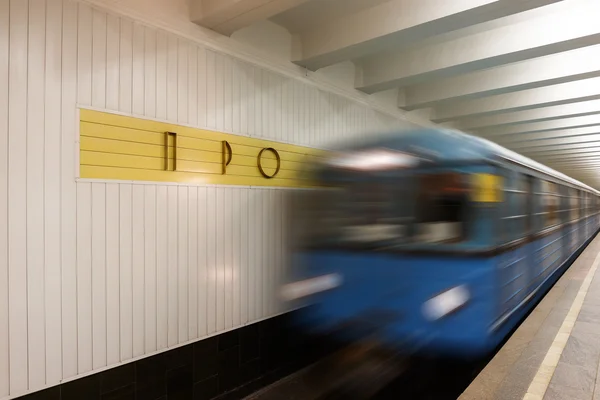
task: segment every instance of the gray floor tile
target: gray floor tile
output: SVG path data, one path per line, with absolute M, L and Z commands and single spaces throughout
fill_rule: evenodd
M 548 388 L 543 400 L 592 400 L 592 394 L 579 389 L 567 387 L 562 387 L 551 384 Z
M 559 362 L 552 378 L 551 383 L 559 387 L 567 387 L 581 390 L 591 393 L 593 393 L 596 375 L 596 368 L 591 368 L 572 365 L 561 361 Z
M 592 400 L 592 393 L 584 391 L 580 389 L 550 384 L 548 388 L 544 397 L 544 400 Z
M 566 363 L 573 365 L 584 367 L 587 369 L 593 370 L 597 367 L 600 356 L 600 342 L 597 336 L 588 332 L 580 330 L 576 331 L 574 329 L 564 349 L 560 360 Z
M 600 329 L 600 309 L 594 307 L 589 304 L 584 304 L 581 310 L 577 319 L 578 321 L 591 323 L 598 324 Z
M 497 400 L 512 399 L 522 399 L 538 369 L 543 357 L 531 357 L 524 361 L 522 357 L 516 364 L 499 386 L 495 395 Z
M 588 333 L 598 335 L 600 336 L 600 325 L 597 323 L 582 321 L 578 319 L 575 324 L 573 330 L 573 331 L 578 330 L 584 331 Z

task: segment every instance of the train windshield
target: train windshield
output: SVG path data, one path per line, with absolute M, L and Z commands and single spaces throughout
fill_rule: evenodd
M 393 174 L 386 176 L 369 175 L 348 177 L 337 182 L 331 188 L 304 192 L 298 202 L 297 225 L 302 235 L 301 243 L 308 245 L 325 246 L 381 247 L 400 245 L 435 243 L 455 243 L 464 241 L 467 236 L 468 202 L 468 174 L 453 172 L 431 172 L 427 173 Z

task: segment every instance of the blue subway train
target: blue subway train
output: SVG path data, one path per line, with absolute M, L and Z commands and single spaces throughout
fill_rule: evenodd
M 417 129 L 379 136 L 337 151 L 309 171 L 318 189 L 299 192 L 293 206 L 295 213 L 295 246 L 292 277 L 282 289 L 284 297 L 302 309 L 300 321 L 304 328 L 314 333 L 327 333 L 342 342 L 368 337 L 382 348 L 464 357 L 479 357 L 489 354 L 506 338 L 597 232 L 599 227 L 599 192 L 569 177 L 484 139 L 453 131 L 434 129 Z

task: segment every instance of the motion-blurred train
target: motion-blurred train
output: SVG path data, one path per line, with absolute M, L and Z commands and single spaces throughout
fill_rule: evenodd
M 553 284 L 596 233 L 600 223 L 599 192 L 569 177 L 484 139 L 452 131 L 432 129 L 417 129 L 377 137 L 335 152 L 310 172 L 318 189 L 302 191 L 294 203 L 297 248 L 294 255 L 292 279 L 282 288 L 284 297 L 299 306 L 307 306 L 301 314 L 302 326 L 314 332 L 332 334 L 337 340 L 350 342 L 366 337 L 382 348 L 433 353 L 453 357 L 480 357 L 493 351 Z

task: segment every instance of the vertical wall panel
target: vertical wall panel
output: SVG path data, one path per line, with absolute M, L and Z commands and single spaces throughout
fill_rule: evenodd
M 232 201 L 231 214 L 231 226 L 233 231 L 230 237 L 232 242 L 231 256 L 231 278 L 230 282 L 232 295 L 232 326 L 240 326 L 240 264 L 242 261 L 240 256 L 241 248 L 241 215 L 240 211 L 241 207 L 241 193 L 242 189 L 235 188 L 231 190 L 233 195 Z
M 139 115 L 144 115 L 145 95 L 145 84 L 144 79 L 145 63 L 144 59 L 145 53 L 145 29 L 143 25 L 134 22 L 133 27 L 132 62 L 132 113 Z
M 168 343 L 168 245 L 168 207 L 167 186 L 157 185 L 156 210 L 156 217 L 157 221 L 156 228 L 156 257 L 157 261 L 156 272 L 157 279 L 156 286 L 156 310 L 157 349 L 163 349 L 167 347 Z
M 216 314 L 216 330 L 219 331 L 223 330 L 225 326 L 225 301 L 224 278 L 225 250 L 224 246 L 225 230 L 225 217 L 224 212 L 225 200 L 224 187 L 217 187 L 215 191 L 216 193 L 216 226 L 214 231 L 216 239 L 214 269 L 214 273 L 211 278 L 215 280 Z
M 232 59 L 232 99 L 231 103 L 232 113 L 232 131 L 236 133 L 247 133 L 241 129 L 241 97 L 240 99 L 241 91 L 241 86 L 240 82 L 241 78 L 241 70 L 240 63 L 237 59 Z
M 180 186 L 178 188 L 177 239 L 177 279 L 178 283 L 177 288 L 178 322 L 178 338 L 179 344 L 188 340 L 188 186 Z
M 223 303 L 223 325 L 225 329 L 231 328 L 233 323 L 232 312 L 233 291 L 232 278 L 234 266 L 232 261 L 233 251 L 233 233 L 234 213 L 232 201 L 232 195 L 235 189 L 231 188 L 222 189 L 224 198 L 221 203 L 223 210 L 222 212 L 223 216 L 222 243 L 223 243 L 222 250 L 223 251 L 221 269 L 222 267 Z
M 207 127 L 207 61 L 206 56 L 207 52 L 203 47 L 197 47 L 197 81 L 198 85 L 197 89 L 198 123 L 199 127 Z
M 239 92 L 240 114 L 239 118 L 240 120 L 240 127 L 239 129 L 240 133 L 247 135 L 249 134 L 248 121 L 248 111 L 249 107 L 248 90 L 248 68 L 247 63 L 241 61 L 237 61 L 237 66 L 239 78 L 239 85 L 240 87 Z
M 167 109 L 166 118 L 171 121 L 178 121 L 178 43 L 178 39 L 171 35 L 167 35 L 167 57 L 166 70 L 167 88 L 166 92 L 167 104 Z
M 106 208 L 106 187 L 104 183 L 93 183 L 92 188 L 91 206 L 92 226 L 91 242 L 92 242 L 91 254 L 92 264 L 92 326 L 93 352 L 92 357 L 94 369 L 100 368 L 107 365 L 107 330 L 106 321 L 107 317 L 106 306 Z
M 240 298 L 241 302 L 240 317 L 240 323 L 245 325 L 248 321 L 249 299 L 249 283 L 250 279 L 249 274 L 249 264 L 250 266 L 249 250 L 250 236 L 248 230 L 249 208 L 248 210 L 249 196 L 249 190 L 241 190 L 241 196 L 239 212 L 240 224 L 240 237 L 241 245 L 239 265 L 240 271 Z
M 78 330 L 77 334 L 78 354 L 78 372 L 81 373 L 87 372 L 92 370 L 92 304 L 91 241 L 92 241 L 91 234 L 92 223 L 91 218 L 91 183 L 82 183 L 77 186 L 77 324 Z
M 320 94 L 318 88 L 311 88 L 311 94 L 312 94 L 310 102 L 311 102 L 312 111 L 313 125 L 311 129 L 311 141 L 314 146 L 322 146 L 322 141 L 319 136 L 320 132 L 321 123 L 322 123 L 320 116 L 319 103 L 319 96 Z
M 29 387 L 39 387 L 45 384 L 45 348 L 44 303 L 44 170 L 44 112 L 45 48 L 45 0 L 29 0 L 29 9 L 27 106 L 27 173 L 26 177 L 27 189 L 27 283 L 28 305 L 28 323 Z
M 215 75 L 214 79 L 215 85 L 214 103 L 215 115 L 215 128 L 219 130 L 224 130 L 224 57 L 226 57 L 219 53 L 215 53 Z
M 133 51 L 133 25 L 131 21 L 124 19 L 120 19 L 120 33 L 119 56 L 119 110 L 128 113 L 132 112 L 132 95 Z
M 282 103 L 282 92 L 283 78 L 277 74 L 273 74 L 274 89 L 274 96 L 272 95 L 274 102 L 274 106 L 272 112 L 274 120 L 274 132 L 273 137 L 278 141 L 284 140 L 282 129 L 282 114 L 283 110 Z
M 62 345 L 63 379 L 76 375 L 78 370 L 77 322 L 76 235 L 76 186 L 73 177 L 73 172 L 75 167 L 76 129 L 77 112 L 74 106 L 77 101 L 77 40 L 78 4 L 66 0 L 63 4 L 62 53 L 61 150 L 61 230 L 61 270 L 62 278 L 61 283 Z
M 233 111 L 234 107 L 233 102 L 233 84 L 232 79 L 233 75 L 232 68 L 233 60 L 228 56 L 223 56 L 223 73 L 222 77 L 223 81 L 223 117 L 224 121 L 223 129 L 228 132 L 231 132 L 233 129 Z
M 216 194 L 217 188 L 209 186 L 206 190 L 206 212 L 205 216 L 206 226 L 206 253 L 205 276 L 207 289 L 206 290 L 206 311 L 207 331 L 208 335 L 217 331 L 216 325 L 217 311 L 216 307 L 217 285 L 216 247 L 216 232 L 217 208 L 218 204 L 216 198 Z
M 78 58 L 77 63 L 77 80 L 78 96 L 77 100 L 80 105 L 91 105 L 92 101 L 92 40 L 93 12 L 89 5 L 82 3 L 78 3 L 78 9 L 77 54 Z
M 119 231 L 120 235 L 119 244 L 119 270 L 120 274 L 119 285 L 120 313 L 120 352 L 121 362 L 131 358 L 133 354 L 133 305 L 132 292 L 133 288 L 132 275 L 133 239 L 132 220 L 133 216 L 132 211 L 132 185 L 128 184 L 121 184 L 119 188 Z
M 55 1 L 49 1 L 46 6 L 45 87 L 45 95 L 44 178 L 44 218 L 45 298 L 45 357 L 46 383 L 50 385 L 60 382 L 62 375 L 61 334 L 61 278 L 60 227 L 61 178 L 60 171 L 61 149 L 61 97 L 62 3 Z M 0 246 L 0 255 L 2 250 Z
M 188 292 L 188 338 L 193 339 L 198 337 L 198 243 L 198 187 L 189 187 L 188 198 L 188 241 L 187 245 L 188 255 L 188 278 L 187 282 Z M 194 53 L 194 59 L 197 59 Z
M 262 70 L 254 66 L 252 66 L 253 73 L 254 77 L 252 91 L 254 95 L 254 136 L 261 137 L 264 133 L 263 128 L 262 105 L 262 87 L 263 75 Z
M 286 141 L 290 141 L 288 132 L 289 122 L 289 99 L 288 95 L 289 93 L 289 87 L 290 79 L 284 76 L 282 80 L 281 97 L 281 111 L 282 115 L 281 120 L 281 136 L 282 140 Z
M 8 231 L 9 301 L 10 373 L 10 387 L 13 394 L 20 393 L 28 389 L 28 362 L 27 331 L 27 270 L 23 266 L 27 266 L 27 232 L 26 228 L 27 212 L 26 208 L 27 200 L 26 174 L 27 168 L 27 137 L 24 133 L 27 128 L 27 70 L 28 2 L 17 0 L 10 0 L 10 10 L 9 97 L 8 175 Z
M 163 31 L 158 31 L 156 41 L 157 48 L 156 53 L 156 116 L 158 119 L 165 120 L 167 119 L 167 78 L 168 40 L 166 35 Z
M 9 287 L 8 274 L 9 270 L 8 257 L 8 140 L 9 80 L 9 1 L 1 1 L 0 6 L 0 396 L 7 396 L 10 391 L 9 383 L 10 378 L 9 363 Z
M 106 95 L 107 57 L 107 16 L 104 12 L 97 10 L 93 10 L 92 17 L 92 69 L 92 99 L 91 104 L 93 107 L 104 108 L 106 105 Z
M 157 344 L 157 305 L 156 301 L 157 297 L 157 261 L 156 222 L 157 212 L 156 205 L 157 191 L 155 186 L 145 185 L 144 204 L 144 235 L 145 240 L 144 271 L 144 297 L 145 351 L 147 353 L 155 351 Z
M 264 216 L 270 215 L 269 210 L 276 210 L 272 215 L 268 217 L 268 222 L 264 226 L 263 249 L 265 257 L 266 274 L 265 284 L 267 285 L 264 306 L 265 316 L 274 313 L 274 304 L 273 300 L 274 288 L 275 262 L 277 242 L 278 239 L 274 228 L 277 218 L 277 210 L 274 206 L 275 194 L 274 190 L 267 189 L 265 192 L 265 201 L 263 205 Z
M 197 62 L 198 64 L 197 46 L 191 44 L 188 48 L 188 82 L 187 86 L 188 124 L 194 126 L 198 126 L 198 73 Z
M 107 340 L 106 344 L 107 352 L 107 365 L 113 365 L 121 361 L 120 349 L 120 203 L 119 184 L 109 182 L 106 186 L 106 320 Z
M 120 93 L 119 84 L 120 77 L 119 73 L 120 63 L 120 19 L 113 15 L 107 15 L 106 42 L 106 108 L 110 110 L 119 111 L 119 97 Z
M 258 222 L 262 220 L 263 189 L 255 189 L 252 191 L 254 194 L 254 205 L 252 213 L 255 217 L 253 227 L 254 225 L 254 241 L 253 246 L 255 250 L 253 270 L 255 289 L 254 297 L 255 307 L 255 313 L 254 317 L 257 319 L 263 317 L 263 305 L 264 287 L 263 285 L 265 277 L 263 271 L 265 266 L 262 258 L 263 254 L 262 248 L 263 238 L 263 226 Z
M 178 247 L 178 193 L 177 186 L 169 186 L 167 189 L 167 208 L 168 212 L 167 217 L 167 262 L 168 284 L 168 294 L 167 298 L 168 310 L 168 346 L 172 346 L 178 344 L 178 298 Z
M 132 192 L 132 295 L 133 317 L 132 331 L 133 337 L 133 357 L 144 355 L 145 349 L 145 344 L 144 331 L 145 325 L 144 321 L 145 311 L 144 303 L 145 295 L 144 291 L 145 275 L 145 209 L 144 211 L 145 200 L 144 185 L 133 185 Z
M 284 234 L 282 227 L 284 214 L 282 196 L 283 191 L 276 190 L 272 190 L 275 197 L 275 202 L 274 206 L 277 211 L 273 229 L 276 240 L 276 245 L 274 249 L 275 254 L 274 273 L 274 281 L 272 302 L 275 307 L 274 312 L 278 313 L 282 311 L 281 305 L 278 300 L 277 291 L 281 282 L 282 269 L 283 263 L 283 244 Z
M 206 62 L 206 76 L 205 80 L 206 96 L 206 126 L 209 128 L 216 128 L 216 53 L 210 50 L 205 50 Z
M 148 28 L 144 28 L 144 85 L 144 107 L 145 115 L 151 117 L 156 117 L 156 89 L 157 79 L 156 75 L 157 55 L 156 30 Z
M 248 204 L 246 208 L 248 217 L 247 236 L 248 245 L 247 264 L 247 281 L 248 293 L 247 297 L 248 309 L 247 313 L 249 321 L 257 319 L 257 292 L 256 283 L 259 278 L 256 260 L 257 248 L 257 240 L 256 231 L 257 227 L 256 220 L 257 217 L 255 208 L 257 192 L 257 189 L 251 189 L 247 191 L 248 195 Z
M 303 88 L 301 82 L 294 81 L 294 107 L 295 111 L 294 126 L 294 135 L 293 142 L 302 144 L 301 137 L 302 130 L 301 126 L 301 122 L 304 116 L 304 113 L 302 107 L 302 92 Z
M 177 78 L 177 121 L 184 124 L 188 124 L 188 109 L 187 105 L 188 101 L 187 95 L 188 83 L 188 49 L 189 45 L 187 41 L 183 39 L 177 39 L 177 70 L 176 74 Z
M 198 315 L 197 319 L 198 327 L 198 336 L 201 337 L 207 334 L 207 323 L 208 319 L 207 308 L 207 292 L 208 288 L 207 281 L 207 245 L 208 241 L 207 228 L 207 187 L 198 187 L 197 214 L 197 229 L 198 233 L 197 242 L 197 248 L 198 276 L 197 285 Z
M 256 114 L 262 124 L 262 128 L 257 131 L 257 136 L 265 138 L 270 138 L 270 131 L 271 127 L 270 120 L 270 99 L 269 95 L 270 83 L 270 71 L 260 69 L 259 71 L 261 78 L 257 91 L 260 93 L 260 99 L 261 103 L 260 108 L 260 114 Z
M 247 105 L 248 133 L 251 137 L 256 134 L 256 125 L 255 121 L 256 115 L 255 116 L 256 100 L 255 71 L 255 68 L 251 65 L 246 63 L 244 65 L 245 75 L 247 78 L 247 90 L 245 98 Z

